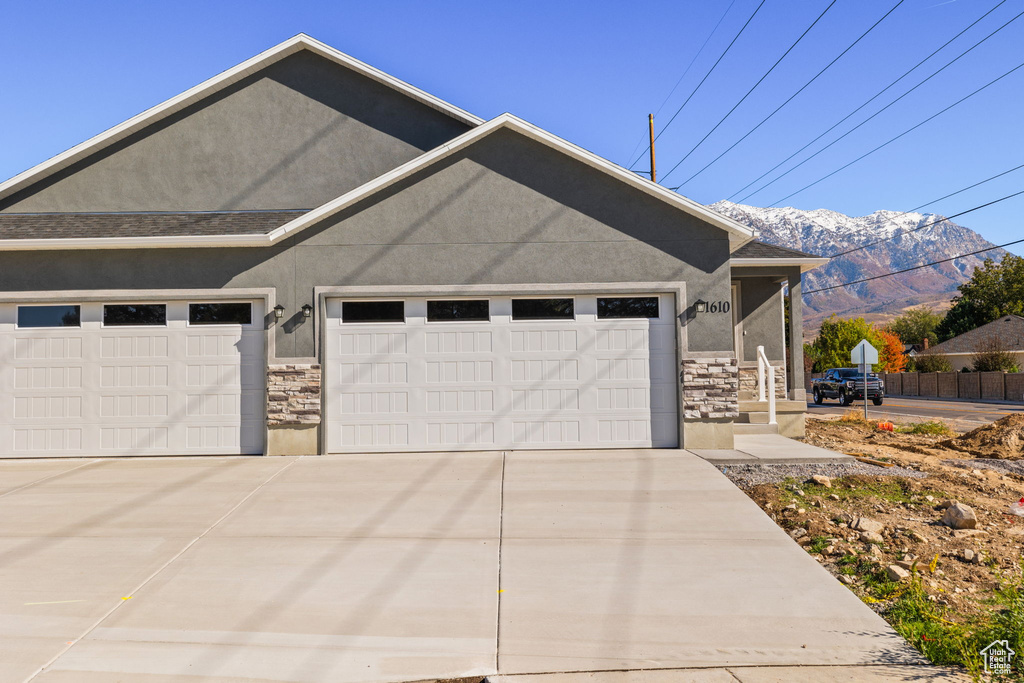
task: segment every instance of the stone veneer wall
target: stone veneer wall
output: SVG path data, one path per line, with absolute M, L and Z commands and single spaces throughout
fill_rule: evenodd
M 728 418 L 738 418 L 738 392 L 739 384 L 737 359 L 730 357 L 715 357 L 713 358 L 695 358 L 683 359 L 681 375 L 683 400 L 683 419 Z
M 267 421 L 270 426 L 319 424 L 321 420 L 321 366 L 316 364 L 269 365 L 267 377 Z
M 758 396 L 757 367 L 739 367 L 739 393 L 743 400 L 756 400 Z M 780 366 L 775 366 L 776 399 L 787 399 L 787 394 L 786 373 L 784 368 Z

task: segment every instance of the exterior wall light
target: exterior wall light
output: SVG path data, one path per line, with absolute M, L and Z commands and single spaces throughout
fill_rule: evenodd
M 306 304 L 301 307 L 302 314 L 304 319 L 309 319 L 312 315 L 313 308 L 310 304 Z
M 273 309 L 275 319 L 279 320 L 283 318 L 284 313 L 285 309 L 282 305 L 278 304 Z
M 694 302 L 694 313 L 705 313 L 707 310 L 707 302 L 701 299 L 699 299 Z

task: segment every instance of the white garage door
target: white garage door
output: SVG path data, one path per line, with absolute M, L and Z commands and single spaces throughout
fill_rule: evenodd
M 329 299 L 327 305 L 325 368 L 325 394 L 330 452 L 576 448 L 675 447 L 678 443 L 675 304 L 671 294 L 637 296 L 597 296 L 438 298 L 357 300 Z
M 213 454 L 263 453 L 263 405 L 265 373 L 262 302 L 126 302 L 94 303 L 0 304 L 0 457 Z

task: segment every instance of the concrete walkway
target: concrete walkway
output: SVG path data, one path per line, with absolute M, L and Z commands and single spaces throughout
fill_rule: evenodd
M 815 464 L 852 463 L 856 462 L 853 457 L 818 447 L 775 434 L 756 435 L 751 434 L 734 436 L 734 449 L 711 450 L 693 449 L 689 451 L 715 465 L 756 464 Z
M 181 683 L 408 681 L 444 677 L 706 667 L 846 666 L 859 673 L 865 664 L 907 665 L 921 660 L 882 620 L 824 571 L 712 465 L 684 451 L 596 451 L 265 458 L 197 458 L 0 462 L 0 681 Z

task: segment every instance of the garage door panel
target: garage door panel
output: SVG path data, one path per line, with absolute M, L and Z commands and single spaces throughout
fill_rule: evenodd
M 265 373 L 261 305 L 253 301 L 252 317 L 256 324 L 213 326 L 202 329 L 188 326 L 188 303 L 168 302 L 166 326 L 103 326 L 103 302 L 71 304 L 80 306 L 80 326 L 60 328 L 17 328 L 17 304 L 0 304 L 0 408 L 0 456 L 95 455 L 151 455 L 193 453 L 262 453 Z
M 512 320 L 512 297 L 489 297 L 490 321 L 426 321 L 427 299 L 405 299 L 405 323 L 343 323 L 341 300 L 328 300 L 325 392 L 329 451 L 403 450 L 676 446 L 677 440 L 674 299 L 661 295 L 662 318 L 598 320 L 596 297 L 575 296 L 575 320 Z M 401 362 L 405 371 L 399 384 L 387 364 Z

